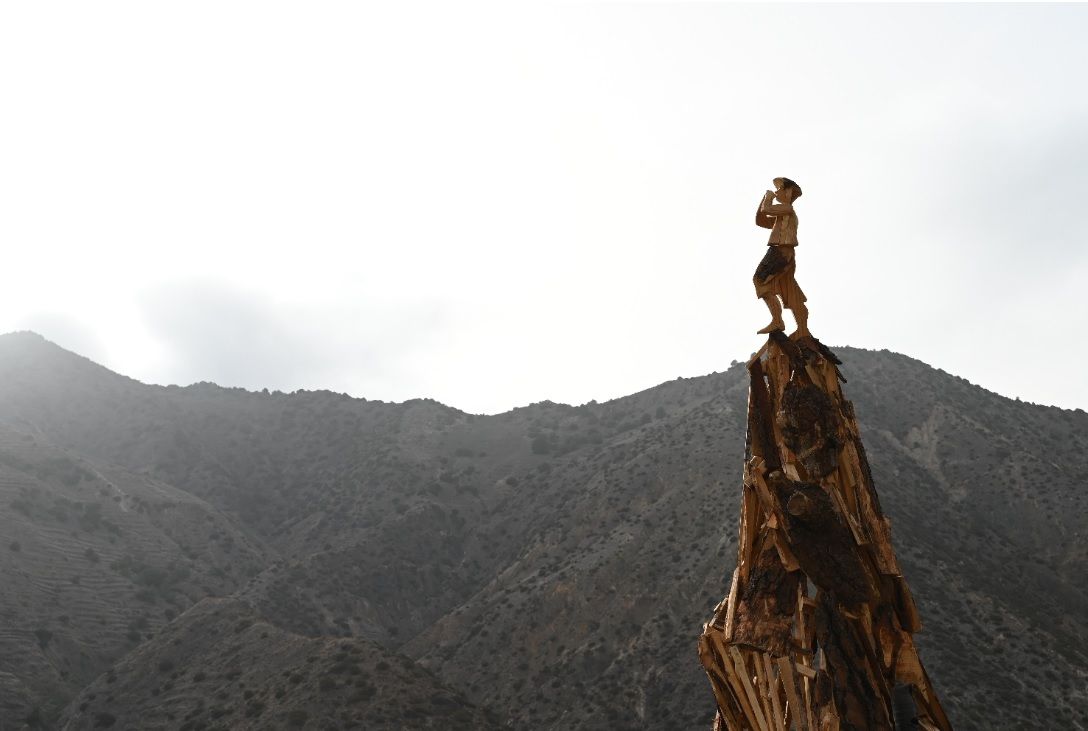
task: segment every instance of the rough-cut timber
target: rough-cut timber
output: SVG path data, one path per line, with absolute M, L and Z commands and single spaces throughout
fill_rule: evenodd
M 881 510 L 851 404 L 839 389 L 841 360 L 809 334 L 791 338 L 775 331 L 748 366 L 751 379 L 738 560 L 730 591 L 705 626 L 697 648 L 717 703 L 716 729 L 771 731 L 892 731 L 907 694 L 913 699 L 914 728 L 947 731 L 952 729 L 915 649 L 911 636 L 920 629 L 919 616 L 891 546 L 889 522 Z

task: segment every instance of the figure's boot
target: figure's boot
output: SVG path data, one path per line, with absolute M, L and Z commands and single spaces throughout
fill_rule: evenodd
M 776 331 L 785 330 L 784 322 L 782 318 L 782 308 L 776 295 L 769 295 L 763 298 L 768 307 L 772 316 L 772 322 L 765 327 L 757 331 L 757 334 L 767 334 Z
M 771 323 L 757 331 L 757 334 L 768 334 L 777 331 L 782 331 L 785 329 L 784 322 L 780 320 L 772 320 Z

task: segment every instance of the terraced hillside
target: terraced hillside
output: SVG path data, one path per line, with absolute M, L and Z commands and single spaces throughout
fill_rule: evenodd
M 229 594 L 269 563 L 269 551 L 205 501 L 145 476 L 102 466 L 51 446 L 40 435 L 0 427 L 0 590 L 0 719 L 49 719 L 78 690 L 133 648 L 160 632 L 173 618 L 204 596 Z
M 742 365 L 700 378 L 675 380 L 621 399 L 575 407 L 543 402 L 495 416 L 475 416 L 423 399 L 393 405 L 327 393 L 252 393 L 205 384 L 184 388 L 145 386 L 62 350 L 31 334 L 0 336 L 0 418 L 20 445 L 27 435 L 60 447 L 69 458 L 170 486 L 215 510 L 262 554 L 262 570 L 243 585 L 207 585 L 211 596 L 230 593 L 254 608 L 255 616 L 293 637 L 370 640 L 413 659 L 509 728 L 706 728 L 713 717 L 713 702 L 694 650 L 701 624 L 724 594 L 733 566 L 747 384 Z M 1077 619 L 1088 615 L 1086 512 L 1088 415 L 1007 400 L 903 355 L 840 348 L 848 395 L 855 403 L 881 501 L 893 524 L 893 540 L 922 614 L 921 654 L 958 729 L 1028 728 L 1088 728 L 1088 637 Z M 33 625 L 21 624 L 11 631 L 34 650 Z

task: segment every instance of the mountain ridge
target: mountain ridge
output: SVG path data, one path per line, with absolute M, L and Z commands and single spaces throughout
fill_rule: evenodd
M 48 345 L 61 353 L 84 361 L 117 377 L 151 388 L 173 390 L 198 390 L 210 387 L 217 390 L 258 395 L 273 395 L 290 396 L 298 394 L 325 394 L 353 399 L 361 402 L 402 406 L 419 402 L 436 404 L 471 416 L 498 416 L 522 409 L 550 405 L 576 408 L 610 403 L 642 394 L 674 382 L 711 377 L 725 371 L 715 371 L 704 375 L 685 376 L 669 379 L 628 394 L 601 401 L 594 399 L 578 404 L 554 401 L 547 399 L 511 407 L 507 410 L 490 414 L 471 412 L 427 396 L 420 396 L 398 401 L 388 401 L 353 395 L 328 389 L 296 389 L 292 391 L 273 389 L 251 389 L 239 386 L 225 386 L 212 381 L 197 381 L 184 385 L 146 382 L 124 375 L 60 345 L 33 330 L 21 330 L 0 334 L 0 350 L 8 343 L 33 342 Z M 829 348 L 835 352 L 850 352 L 885 353 L 915 363 L 1004 399 L 1038 407 L 1085 414 L 1083 409 L 1076 407 L 1068 408 L 1052 404 L 1045 404 L 1006 395 L 907 354 L 884 348 L 867 348 L 845 345 L 833 345 Z M 729 368 L 736 367 L 740 361 L 733 360 Z

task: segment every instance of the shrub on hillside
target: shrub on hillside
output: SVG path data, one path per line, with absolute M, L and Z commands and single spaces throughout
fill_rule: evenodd
M 103 711 L 96 714 L 95 717 L 94 728 L 110 728 L 115 724 L 117 719 L 111 713 Z

